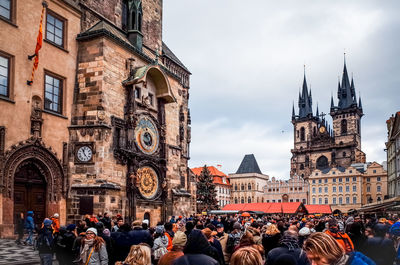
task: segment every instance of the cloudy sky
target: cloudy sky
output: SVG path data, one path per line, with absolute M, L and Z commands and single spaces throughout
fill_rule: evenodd
M 254 153 L 262 173 L 281 178 L 289 178 L 291 150 L 293 146 L 293 127 L 291 123 L 292 102 L 295 101 L 297 112 L 297 96 L 303 77 L 303 65 L 306 65 L 307 82 L 311 85 L 314 111 L 318 102 L 320 112 L 329 113 L 331 93 L 335 96 L 336 105 L 337 80 L 343 69 L 343 54 L 345 50 L 349 75 L 353 74 L 357 96 L 361 94 L 365 115 L 362 119 L 362 149 L 367 155 L 367 160 L 381 162 L 386 160 L 385 143 L 387 133 L 385 122 L 391 114 L 400 110 L 400 15 L 400 1 L 339 0 L 335 1 L 299 0 L 288 1 L 254 0 L 245 1 L 231 0 L 164 0 L 163 39 L 171 49 L 191 71 L 190 104 L 192 119 L 192 135 L 190 167 L 221 164 L 225 173 L 236 173 L 244 154 Z

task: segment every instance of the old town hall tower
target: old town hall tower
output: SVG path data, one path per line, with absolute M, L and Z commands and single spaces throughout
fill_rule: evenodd
M 331 98 L 330 115 L 333 120 L 333 126 L 330 125 L 325 118 L 325 113 L 319 113 L 318 105 L 314 115 L 312 107 L 312 96 L 311 92 L 308 88 L 305 75 L 304 76 L 302 90 L 299 94 L 298 104 L 299 110 L 297 116 L 293 105 L 292 114 L 292 122 L 294 126 L 294 147 L 292 150 L 291 167 L 290 176 L 298 175 L 306 180 L 314 169 L 324 170 L 333 167 L 347 167 L 354 163 L 365 163 L 365 155 L 361 150 L 361 119 L 363 111 L 360 97 L 357 103 L 353 77 L 350 82 L 345 61 L 343 71 L 342 80 L 338 85 L 338 103 L 336 107 L 332 96 Z

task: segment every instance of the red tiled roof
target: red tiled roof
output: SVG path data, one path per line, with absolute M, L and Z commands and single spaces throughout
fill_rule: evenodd
M 286 203 L 282 203 L 282 212 L 285 213 L 290 213 L 288 214 L 296 213 L 299 208 L 301 204 L 300 202 L 284 202 Z
M 292 214 L 297 212 L 301 205 L 301 202 L 289 202 L 287 203 L 258 203 L 236 204 L 229 204 L 224 206 L 223 210 L 228 210 L 249 211 L 261 211 L 261 212 L 273 214 L 274 213 L 281 213 Z
M 305 205 L 306 208 L 309 214 L 315 214 L 319 213 L 324 214 L 331 214 L 332 212 L 330 205 Z
M 229 179 L 229 177 L 224 173 L 220 171 L 216 168 L 213 166 L 212 166 L 207 167 L 207 168 L 212 176 L 213 176 L 213 182 L 214 184 L 225 185 L 231 186 Z M 198 168 L 193 168 L 191 169 L 193 173 L 197 176 L 199 176 L 201 173 L 204 167 L 196 167 Z M 226 181 L 226 183 L 223 183 L 222 178 L 223 177 L 225 177 Z

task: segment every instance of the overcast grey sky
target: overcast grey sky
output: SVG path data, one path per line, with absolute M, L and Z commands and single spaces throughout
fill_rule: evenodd
M 303 80 L 303 65 L 306 65 L 307 83 L 311 85 L 314 111 L 318 102 L 320 112 L 329 113 L 331 93 L 337 105 L 337 80 L 343 69 L 343 53 L 345 49 L 348 72 L 353 75 L 357 95 L 361 94 L 365 115 L 362 119 L 362 148 L 367 156 L 367 160 L 381 162 L 385 160 L 386 121 L 392 113 L 400 110 L 400 15 L 400 1 L 377 1 L 359 0 L 314 1 L 298 0 L 289 1 L 251 0 L 247 1 L 231 0 L 164 0 L 163 27 L 163 39 L 171 49 L 192 72 L 189 105 L 192 117 L 192 135 L 190 167 L 221 164 L 223 173 L 235 173 L 244 155 L 253 152 L 263 173 L 280 178 L 289 178 L 291 150 L 293 146 L 293 127 L 291 123 L 292 102 L 297 106 L 298 92 Z M 328 121 L 333 121 L 329 115 Z

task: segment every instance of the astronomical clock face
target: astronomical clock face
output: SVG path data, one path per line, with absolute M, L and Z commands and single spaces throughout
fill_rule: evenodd
M 159 141 L 159 136 L 157 128 L 154 123 L 150 118 L 146 117 L 141 117 L 138 121 L 137 125 L 135 129 L 135 140 L 139 148 L 143 153 L 148 154 L 153 154 L 158 149 Z
M 151 168 L 146 166 L 139 169 L 138 168 L 137 174 L 139 182 L 138 184 L 139 190 L 142 196 L 147 199 L 150 199 L 155 197 L 157 193 L 159 185 L 159 181 L 158 176 L 154 169 Z

